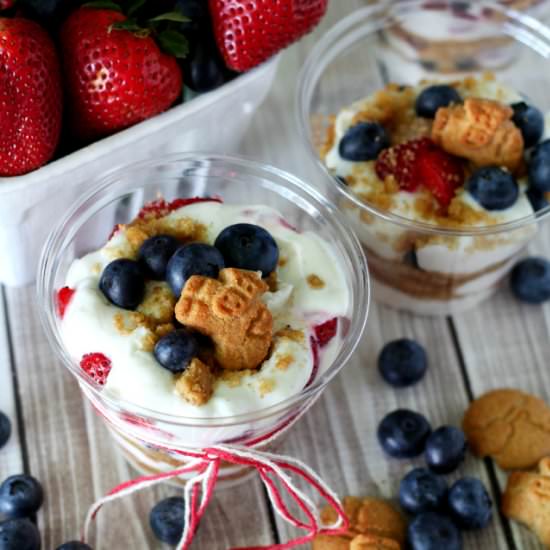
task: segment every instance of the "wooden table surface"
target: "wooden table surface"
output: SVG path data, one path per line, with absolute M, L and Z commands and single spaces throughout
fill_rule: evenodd
M 434 425 L 459 424 L 465 409 L 475 396 L 495 387 L 516 387 L 550 399 L 550 306 L 530 307 L 516 302 L 505 288 L 496 297 L 470 313 L 438 319 L 416 317 L 373 304 L 365 336 L 351 362 L 330 385 L 323 396 L 290 433 L 281 450 L 310 464 L 339 494 L 373 495 L 394 498 L 401 476 L 419 462 L 387 460 L 383 455 L 374 436 L 377 424 L 385 414 L 399 406 L 424 412 Z M 52 550 L 61 543 L 78 536 L 88 505 L 115 485 L 135 475 L 115 449 L 102 423 L 83 402 L 75 381 L 53 355 L 46 342 L 39 322 L 34 287 L 15 289 L 3 288 L 0 303 L 0 407 L 13 419 L 15 430 L 9 443 L 0 453 L 0 478 L 19 472 L 29 472 L 43 482 L 46 499 L 38 518 L 45 550 Z M 319 29 L 283 55 L 278 76 L 268 99 L 257 113 L 241 151 L 314 181 L 316 174 L 298 147 L 290 146 L 295 136 L 293 108 L 295 78 L 310 47 L 326 28 L 361 3 L 357 0 L 332 0 L 328 15 Z M 261 484 L 257 478 L 251 483 L 217 492 L 200 527 L 193 548 L 212 550 L 285 541 L 294 533 L 274 518 Z M 99 519 L 92 544 L 96 550 L 164 548 L 155 541 L 147 522 L 150 507 L 160 499 L 178 492 L 170 487 L 150 489 L 104 509 Z M 430 370 L 424 381 L 411 389 L 396 391 L 382 382 L 376 370 L 376 356 L 385 342 L 398 337 L 411 337 L 422 343 L 429 352 Z M 489 528 L 465 537 L 465 549 L 536 549 L 541 547 L 531 533 L 496 514 Z M 492 463 L 469 457 L 459 473 L 478 476 L 485 482 L 497 504 L 506 478 Z M 550 256 L 549 227 L 545 227 L 533 249 Z

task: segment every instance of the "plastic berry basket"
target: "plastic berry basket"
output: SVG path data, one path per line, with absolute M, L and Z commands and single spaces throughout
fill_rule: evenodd
M 334 115 L 344 107 L 381 89 L 389 82 L 412 86 L 422 79 L 448 81 L 469 75 L 480 76 L 490 70 L 499 82 L 514 89 L 544 112 L 550 111 L 550 99 L 546 91 L 550 85 L 550 29 L 530 16 L 509 9 L 497 2 L 461 2 L 462 11 L 456 12 L 455 2 L 425 2 L 412 0 L 405 2 L 387 2 L 361 8 L 336 24 L 316 45 L 302 69 L 297 92 L 298 127 L 303 146 L 325 175 L 329 195 L 336 203 L 366 250 L 373 282 L 373 294 L 376 300 L 396 308 L 428 315 L 445 315 L 467 310 L 493 294 L 538 231 L 548 229 L 541 222 L 550 216 L 550 206 L 514 221 L 492 225 L 451 228 L 411 220 L 364 201 L 349 187 L 330 173 L 322 162 L 320 150 Z M 426 65 L 414 49 L 397 49 L 386 37 L 412 16 L 421 28 L 427 28 L 435 13 L 450 26 L 464 24 L 464 13 L 468 13 L 468 5 L 477 15 L 469 20 L 470 31 L 499 39 L 480 43 L 476 64 L 461 73 L 447 73 Z M 547 121 L 544 139 L 550 137 L 550 125 Z M 389 246 L 388 240 L 400 242 L 400 247 Z M 423 242 L 431 242 L 433 246 L 418 247 Z
M 173 469 L 175 458 L 164 449 L 201 448 L 211 445 L 235 443 L 248 445 L 282 431 L 319 396 L 329 382 L 347 363 L 360 339 L 366 323 L 370 300 L 367 264 L 360 245 L 355 236 L 342 223 L 335 207 L 316 191 L 295 177 L 280 170 L 244 159 L 198 154 L 181 154 L 133 164 L 110 173 L 91 183 L 88 193 L 74 205 L 49 236 L 41 257 L 37 284 L 43 322 L 48 340 L 64 365 L 76 378 L 85 397 L 106 421 L 127 458 L 144 472 Z M 341 345 L 335 356 L 321 364 L 314 380 L 301 391 L 270 407 L 245 414 L 214 418 L 184 417 L 165 414 L 114 398 L 82 371 L 77 361 L 69 355 L 63 343 L 56 305 L 56 291 L 63 286 L 68 267 L 74 259 L 103 245 L 112 228 L 104 225 L 101 236 L 97 231 L 94 239 L 89 239 L 88 228 L 95 225 L 105 211 L 116 211 L 116 223 L 128 222 L 136 216 L 143 204 L 157 198 L 160 194 L 167 200 L 179 198 L 216 195 L 229 204 L 268 204 L 284 215 L 284 220 L 298 231 L 312 230 L 330 242 L 341 261 L 350 295 L 348 312 L 339 324 L 342 338 Z M 236 473 L 230 469 L 224 474 L 232 478 Z
M 227 153 L 236 151 L 255 111 L 267 94 L 276 73 L 278 61 L 276 57 L 211 92 L 198 96 L 159 115 L 51 162 L 41 168 L 26 175 L 0 179 L 0 244 L 4 259 L 0 264 L 0 283 L 12 286 L 20 286 L 34 282 L 39 254 L 47 234 L 75 201 L 85 193 L 96 175 L 139 159 L 153 158 L 173 152 L 197 150 L 216 151 Z

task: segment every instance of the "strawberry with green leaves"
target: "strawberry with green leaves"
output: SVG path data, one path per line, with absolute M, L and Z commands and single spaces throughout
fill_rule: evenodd
M 117 4 L 110 2 L 94 2 L 73 11 L 61 28 L 61 44 L 66 87 L 69 103 L 71 128 L 74 135 L 83 140 L 93 140 L 121 130 L 166 110 L 180 97 L 182 90 L 182 75 L 175 57 L 186 55 L 186 45 L 184 37 L 164 24 L 185 19 L 177 13 L 170 13 L 149 20 L 147 28 L 137 23 L 131 7 L 128 16 L 123 14 Z M 143 3 L 138 1 L 135 5 L 136 12 Z
M 316 26 L 326 11 L 329 0 L 208 0 L 217 44 L 229 68 L 240 72 L 245 71 L 257 65 L 309 32 Z
M 49 36 L 37 23 L 23 18 L 0 18 L 0 176 L 12 176 L 24 174 L 40 167 L 51 159 L 55 151 L 60 135 L 62 115 L 62 99 L 61 76 L 56 50 Z

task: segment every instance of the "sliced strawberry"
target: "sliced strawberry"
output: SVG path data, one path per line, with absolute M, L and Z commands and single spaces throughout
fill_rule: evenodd
M 419 176 L 422 182 L 430 191 L 442 207 L 447 207 L 455 195 L 455 190 L 463 183 L 464 175 L 462 163 L 459 159 L 450 155 L 441 149 L 434 145 L 433 147 L 421 151 L 418 158 L 418 170 Z
M 338 318 L 333 318 L 329 320 L 314 327 L 314 331 L 316 339 L 320 347 L 326 346 L 331 339 L 335 336 L 337 332 L 338 322 Z
M 171 212 L 188 205 L 201 202 L 223 202 L 221 198 L 217 197 L 207 197 L 205 198 L 195 197 L 193 198 L 179 198 L 169 202 L 163 199 L 158 199 L 154 201 L 147 203 L 143 206 L 138 214 L 138 218 L 143 219 L 158 218 L 165 216 Z
M 431 149 L 434 145 L 432 141 L 428 138 L 422 138 L 413 140 L 389 148 L 382 151 L 378 157 L 375 164 L 375 170 L 379 178 L 383 180 L 390 176 L 393 176 L 402 190 L 412 192 L 416 190 L 421 182 L 418 172 L 418 156 L 425 150 Z
M 80 366 L 97 384 L 104 385 L 111 370 L 112 366 L 111 360 L 101 353 L 95 353 L 84 354 L 80 362 Z
M 60 318 L 63 318 L 67 307 L 71 300 L 75 292 L 75 290 L 69 287 L 62 287 L 57 293 L 56 299 L 57 311 Z
M 319 366 L 319 348 L 320 346 L 318 341 L 315 336 L 310 336 L 310 342 L 312 354 L 313 363 L 312 367 L 312 371 L 308 380 L 305 386 L 306 387 L 310 386 L 313 382 L 318 372 Z

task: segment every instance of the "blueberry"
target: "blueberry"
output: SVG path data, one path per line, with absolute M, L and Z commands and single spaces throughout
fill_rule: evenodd
M 550 202 L 546 198 L 544 193 L 532 187 L 529 187 L 526 192 L 526 195 L 534 211 L 537 212 L 546 208 L 550 206 Z
M 408 527 L 407 535 L 408 547 L 412 550 L 462 550 L 462 537 L 461 533 L 451 520 L 445 516 L 434 512 L 426 512 L 417 516 Z
M 426 118 L 434 118 L 438 109 L 454 103 L 460 103 L 462 99 L 456 89 L 447 85 L 434 85 L 424 89 L 417 97 L 415 107 L 417 115 Z
M 224 260 L 222 255 L 218 249 L 212 246 L 201 243 L 191 243 L 180 248 L 176 251 L 168 263 L 166 271 L 166 279 L 175 295 L 179 297 L 188 278 L 194 275 L 200 275 L 215 278 L 217 278 L 219 271 L 224 268 Z
M 264 278 L 276 269 L 279 256 L 278 245 L 268 231 L 256 225 L 243 223 L 239 223 L 225 228 L 217 237 L 215 244 L 222 254 L 227 267 L 231 267 L 254 271 L 261 271 Z
M 530 257 L 519 262 L 512 270 L 510 281 L 512 291 L 517 298 L 524 302 L 532 304 L 540 304 L 550 299 L 550 261 L 540 257 Z
M 144 241 L 139 250 L 138 257 L 140 262 L 144 268 L 144 272 L 152 278 L 158 280 L 162 280 L 165 278 L 168 261 L 180 246 L 180 244 L 178 240 L 168 235 L 156 235 Z
M 390 146 L 390 140 L 386 131 L 379 123 L 369 122 L 361 122 L 349 128 L 341 140 L 339 146 L 339 155 L 346 160 L 355 161 L 367 161 L 376 159 L 382 150 Z
M 63 544 L 56 549 L 57 550 L 92 550 L 92 548 L 88 545 L 79 541 L 70 541 Z
M 141 267 L 137 262 L 127 259 L 117 259 L 108 264 L 105 268 L 100 278 L 99 287 L 102 292 L 109 301 L 118 306 L 124 309 L 132 310 L 137 308 L 143 299 L 145 290 L 145 280 Z
M 25 474 L 11 476 L 4 480 L 0 487 L 0 514 L 7 518 L 26 517 L 33 515 L 40 507 L 43 501 L 43 492 L 41 484 L 33 477 Z
M 192 359 L 198 352 L 199 347 L 195 338 L 188 330 L 182 328 L 171 332 L 162 337 L 156 344 L 153 352 L 156 359 L 161 366 L 174 373 L 179 373 L 184 371 L 188 366 Z
M 415 341 L 403 338 L 390 342 L 383 347 L 378 359 L 378 364 L 379 370 L 383 378 L 390 384 L 397 387 L 402 387 L 409 386 L 419 381 L 425 374 L 427 367 L 427 358 L 426 353 L 423 347 Z
M 9 439 L 11 435 L 11 422 L 8 416 L 1 412 L 0 413 L 0 449 L 6 444 Z
M 400 409 L 388 414 L 380 423 L 377 432 L 379 443 L 387 454 L 395 458 L 411 458 L 419 455 L 423 452 L 427 438 L 431 432 L 431 426 L 425 417 L 418 413 L 405 409 Z
M 511 105 L 514 112 L 512 119 L 514 123 L 521 131 L 524 141 L 525 147 L 530 147 L 536 145 L 542 136 L 544 129 L 544 119 L 542 114 L 539 109 L 524 102 L 519 102 Z
M 428 466 L 431 470 L 437 473 L 444 474 L 454 471 L 464 459 L 467 446 L 466 439 L 463 431 L 453 426 L 442 426 L 431 433 L 426 442 L 425 451 L 425 459 Z
M 528 162 L 528 175 L 530 186 L 535 189 L 542 192 L 546 192 L 550 191 L 550 139 L 548 139 L 536 146 Z
M 436 511 L 442 507 L 446 502 L 447 490 L 447 484 L 443 478 L 424 468 L 416 468 L 407 474 L 401 481 L 399 491 L 399 501 L 402 508 L 406 511 L 415 515 L 432 510 Z
M 150 513 L 150 524 L 153 531 L 157 538 L 161 541 L 175 546 L 179 541 L 182 535 L 184 527 L 184 499 L 180 497 L 170 497 L 161 501 L 154 506 Z
M 503 210 L 512 206 L 516 201 L 519 195 L 519 187 L 514 177 L 508 172 L 498 167 L 484 167 L 474 172 L 470 177 L 466 184 L 466 188 L 473 198 L 487 210 Z
M 483 483 L 478 479 L 471 477 L 464 477 L 453 484 L 448 494 L 448 508 L 452 517 L 459 527 L 466 529 L 476 529 L 486 527 L 492 518 L 492 501 Z
M 0 550 L 40 550 L 40 534 L 35 524 L 27 518 L 15 518 L 0 522 Z

